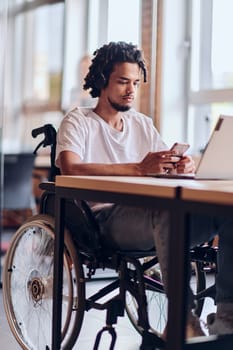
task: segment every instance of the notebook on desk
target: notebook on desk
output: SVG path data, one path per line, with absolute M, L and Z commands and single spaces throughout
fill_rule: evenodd
M 170 178 L 193 179 L 207 179 L 205 180 L 217 179 L 221 180 L 226 179 L 233 179 L 233 116 L 228 116 L 220 115 L 215 127 L 212 133 L 208 143 L 202 155 L 195 174 L 157 174 L 151 175 L 157 177 Z

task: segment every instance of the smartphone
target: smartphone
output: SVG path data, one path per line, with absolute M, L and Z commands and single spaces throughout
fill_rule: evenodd
M 170 150 L 174 151 L 174 149 L 177 153 L 176 157 L 177 156 L 183 156 L 183 155 L 187 150 L 190 146 L 189 144 L 185 143 L 181 143 L 175 142 L 177 143 L 174 143 Z

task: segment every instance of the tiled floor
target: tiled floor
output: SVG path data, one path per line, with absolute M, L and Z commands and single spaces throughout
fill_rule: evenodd
M 105 323 L 105 311 L 90 311 L 85 314 L 81 332 L 74 348 L 74 350 L 89 350 L 93 349 L 96 333 L 103 327 Z M 117 340 L 116 345 L 114 350 L 138 350 L 140 345 L 141 339 L 138 333 L 136 332 L 126 316 L 123 318 L 119 318 L 117 325 L 116 324 Z M 1 342 L 0 349 L 3 350 L 17 350 L 21 349 L 15 340 L 9 328 L 6 318 L 3 306 L 2 297 L 2 290 L 0 296 L 0 336 Z M 110 339 L 109 335 L 107 334 L 103 337 L 103 341 L 101 343 L 100 350 L 105 350 L 109 349 Z M 99 283 L 93 283 L 93 288 L 99 288 Z
M 102 328 L 104 320 L 100 315 L 95 312 L 86 315 L 83 324 L 81 333 L 75 346 L 73 349 L 76 350 L 85 350 L 83 349 L 89 350 L 93 349 L 94 344 L 95 336 L 98 330 Z M 140 343 L 140 337 L 132 327 L 126 317 L 120 320 L 117 326 L 117 332 L 118 336 L 116 344 L 115 350 L 121 350 L 125 349 L 130 350 L 138 350 Z M 1 294 L 0 313 L 1 311 L 0 322 L 0 334 L 1 344 L 0 348 L 3 350 L 18 350 L 22 348 L 18 345 L 9 329 L 3 310 L 2 301 L 2 296 Z M 109 349 L 109 343 L 110 339 L 107 335 L 101 344 L 100 350 L 105 350 Z
M 100 311 L 92 310 L 85 313 L 81 331 L 76 344 L 73 349 L 76 350 L 92 350 L 97 332 L 105 325 L 105 319 L 106 315 L 105 311 Z M 141 338 L 129 321 L 128 317 L 125 314 L 125 317 L 119 317 L 117 325 L 115 327 L 117 334 L 117 342 L 114 350 L 138 350 L 141 342 Z M 0 350 L 20 350 L 21 348 L 16 341 L 8 325 L 3 305 L 2 294 L 2 290 L 0 290 Z M 212 300 L 206 298 L 205 305 L 202 315 L 202 318 L 205 322 L 206 314 L 215 310 Z M 100 350 L 105 350 L 109 349 L 110 342 L 110 338 L 108 334 L 106 334 L 101 342 Z M 91 282 L 91 289 L 95 291 L 99 290 L 103 285 L 104 282 L 100 281 Z M 211 283 L 213 277 L 210 273 L 208 276 L 208 283 Z
M 93 311 L 93 310 L 86 313 L 85 314 L 81 332 L 75 345 L 74 350 L 89 350 L 93 349 L 96 334 L 103 326 L 105 322 L 105 311 Z M 141 339 L 139 335 L 135 330 L 128 320 L 127 316 L 123 317 L 120 317 L 116 326 L 117 336 L 117 340 L 116 345 L 114 350 L 138 350 L 140 345 Z M 18 350 L 21 348 L 15 340 L 9 328 L 6 318 L 3 306 L 2 297 L 2 290 L 0 293 L 0 328 L 1 350 Z M 205 320 L 206 314 L 213 311 L 215 309 L 213 305 L 212 301 L 207 299 L 204 311 L 202 317 L 203 320 Z M 107 333 L 103 338 L 99 350 L 105 350 L 109 349 L 110 339 L 109 335 Z M 100 288 L 103 282 L 92 282 L 92 288 L 96 290 Z
M 98 311 L 92 310 L 85 313 L 80 335 L 73 349 L 76 350 L 89 350 L 93 349 L 95 339 L 97 332 L 105 325 L 106 311 Z M 114 350 L 136 350 L 140 348 L 141 338 L 132 325 L 126 315 L 125 317 L 119 317 L 117 324 L 115 327 L 117 334 L 117 338 L 116 345 Z M 21 348 L 18 344 L 13 335 L 8 324 L 3 304 L 2 290 L 0 290 L 0 350 L 20 350 Z M 107 334 L 102 337 L 101 345 L 99 350 L 105 350 L 109 349 L 110 341 L 110 336 Z M 101 288 L 104 282 L 100 281 L 93 281 L 88 289 L 90 293 L 93 293 Z M 9 242 L 10 235 L 3 234 L 4 247 L 8 241 Z M 1 265 L 4 265 L 4 257 L 1 257 Z

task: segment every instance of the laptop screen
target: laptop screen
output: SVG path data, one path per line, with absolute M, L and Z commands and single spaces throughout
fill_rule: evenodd
M 196 178 L 211 179 L 233 179 L 233 116 L 228 116 L 220 115 L 209 141 L 206 147 L 202 156 L 196 172 Z

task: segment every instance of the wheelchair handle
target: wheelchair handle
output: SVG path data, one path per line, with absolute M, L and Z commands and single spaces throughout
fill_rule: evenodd
M 44 126 L 34 129 L 33 129 L 31 133 L 33 138 L 36 138 L 38 135 L 43 134 L 44 134 L 44 138 L 36 148 L 34 152 L 35 155 L 37 151 L 40 147 L 52 146 L 51 147 L 55 149 L 56 143 L 56 131 L 54 127 L 50 124 L 45 124 Z
M 33 129 L 31 133 L 33 138 L 35 138 L 39 135 L 45 133 L 45 129 L 46 125 L 50 125 L 51 124 L 47 124 L 43 126 L 38 128 Z
M 40 147 L 44 147 L 51 146 L 50 158 L 51 168 L 50 167 L 49 181 L 54 181 L 55 176 L 59 174 L 60 174 L 60 170 L 55 166 L 55 160 L 56 140 L 56 130 L 53 126 L 52 124 L 46 124 L 42 126 L 34 129 L 33 129 L 31 133 L 32 137 L 35 138 L 40 134 L 44 134 L 44 138 L 37 146 L 33 153 L 37 155 L 37 152 Z

